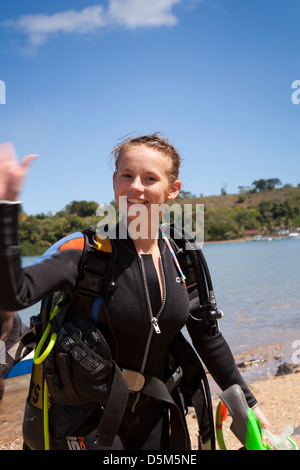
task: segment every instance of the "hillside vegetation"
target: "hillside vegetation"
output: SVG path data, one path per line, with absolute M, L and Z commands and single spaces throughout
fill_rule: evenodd
M 296 202 L 300 203 L 300 186 L 295 187 L 287 185 L 281 188 L 270 190 L 254 192 L 250 191 L 237 194 L 227 194 L 219 196 L 211 196 L 195 198 L 185 198 L 184 201 L 195 201 L 199 203 L 205 204 L 205 208 L 208 210 L 227 209 L 231 209 L 235 207 L 239 207 L 245 209 L 247 209 L 259 206 L 260 203 L 264 202 L 285 203 L 285 201 Z
M 205 218 L 204 229 L 205 241 L 213 241 L 232 240 L 256 234 L 267 235 L 273 234 L 280 229 L 293 230 L 300 226 L 300 187 L 294 187 L 287 185 L 277 189 L 254 191 L 248 191 L 237 194 L 203 197 L 185 197 L 188 193 L 183 193 L 177 201 L 181 204 L 204 204 L 204 214 Z M 75 231 L 79 231 L 99 223 L 100 219 L 96 214 L 98 203 L 94 201 L 73 201 L 62 210 L 53 215 L 49 214 L 28 215 L 24 213 L 21 214 L 19 230 L 19 240 L 23 256 L 39 255 L 59 239 Z

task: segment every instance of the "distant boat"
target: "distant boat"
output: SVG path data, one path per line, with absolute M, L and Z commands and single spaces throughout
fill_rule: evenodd
M 293 232 L 289 234 L 288 237 L 290 239 L 300 239 L 300 233 L 296 232 Z
M 253 237 L 253 241 L 272 241 L 272 237 L 264 237 L 260 235 L 257 235 Z

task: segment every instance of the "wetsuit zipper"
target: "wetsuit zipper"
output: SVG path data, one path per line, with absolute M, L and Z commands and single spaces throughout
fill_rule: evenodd
M 155 318 L 153 315 L 147 281 L 145 269 L 144 262 L 141 255 L 139 253 L 138 257 L 140 269 L 142 277 L 143 286 L 145 294 L 148 313 L 150 318 L 151 324 L 146 344 L 142 363 L 140 371 L 141 374 L 144 374 L 145 369 L 149 353 L 150 347 L 151 342 L 154 330 L 158 334 L 162 333 L 161 332 L 158 324 L 158 320 L 164 308 L 166 301 L 166 280 L 161 257 L 159 258 L 159 262 L 163 285 L 163 300 L 160 308 Z M 140 397 L 140 392 L 137 392 L 137 397 L 131 408 L 133 414 L 136 406 L 139 401 Z
M 163 300 L 160 308 L 155 318 L 153 315 L 148 287 L 145 269 L 144 262 L 142 257 L 143 256 L 139 254 L 140 265 L 141 271 L 144 290 L 146 298 L 147 309 L 149 314 L 150 320 L 156 333 L 158 334 L 160 333 L 160 329 L 158 324 L 158 320 L 164 308 L 166 300 L 166 283 L 163 265 L 161 257 L 159 257 L 159 264 L 162 277 L 163 289 Z

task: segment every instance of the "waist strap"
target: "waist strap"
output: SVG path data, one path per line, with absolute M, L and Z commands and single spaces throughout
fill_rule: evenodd
M 181 411 L 174 401 L 165 383 L 154 377 L 150 377 L 152 378 L 147 379 L 141 393 L 154 399 L 165 402 L 168 406 L 170 413 L 170 422 L 171 432 L 169 446 L 169 450 L 186 450 L 190 448 L 190 442 L 189 438 Z
M 142 373 L 126 369 L 122 369 L 123 375 L 126 381 L 130 392 L 140 392 L 143 388 L 145 384 L 145 377 Z M 181 367 L 178 367 L 173 373 L 171 377 L 165 382 L 168 392 L 171 392 L 174 388 L 178 386 L 181 380 L 183 373 Z
M 179 366 L 166 383 L 155 377 L 145 376 L 138 372 L 133 371 L 123 368 L 122 373 L 127 383 L 129 391 L 149 397 L 158 401 L 162 401 L 166 403 L 170 411 L 170 423 L 171 431 L 169 447 L 170 450 L 182 450 L 189 449 L 189 439 L 181 410 L 174 401 L 170 393 L 179 383 L 182 377 L 182 371 Z

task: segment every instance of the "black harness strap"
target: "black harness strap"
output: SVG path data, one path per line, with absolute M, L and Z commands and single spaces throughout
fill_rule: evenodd
M 119 367 L 115 364 L 115 369 L 109 397 L 105 406 L 104 411 L 97 429 L 96 438 L 97 441 L 100 445 L 108 447 L 112 446 L 114 438 L 118 432 L 119 428 L 121 424 L 127 403 L 129 394 L 129 390 L 125 379 Z
M 214 424 L 210 422 L 210 418 L 207 410 L 207 406 L 204 400 L 203 390 L 198 389 L 191 398 L 192 404 L 194 408 L 197 418 L 199 429 L 198 442 L 198 446 L 200 450 L 204 449 L 209 450 L 215 450 L 215 440 L 211 438 L 211 425 Z
M 181 410 L 174 401 L 165 383 L 157 378 L 153 377 L 146 377 L 146 382 L 141 392 L 145 395 L 155 399 L 161 401 L 165 402 L 168 406 L 170 411 L 170 419 L 171 431 L 169 447 L 170 450 L 186 450 L 190 449 L 190 442 L 188 434 L 187 434 Z
M 75 293 L 76 296 L 82 296 L 94 299 L 98 297 L 101 290 L 103 286 L 108 279 L 108 269 L 109 263 L 111 259 L 111 253 L 106 253 L 97 251 L 94 248 L 91 252 L 89 249 L 83 268 L 82 276 L 76 288 Z

